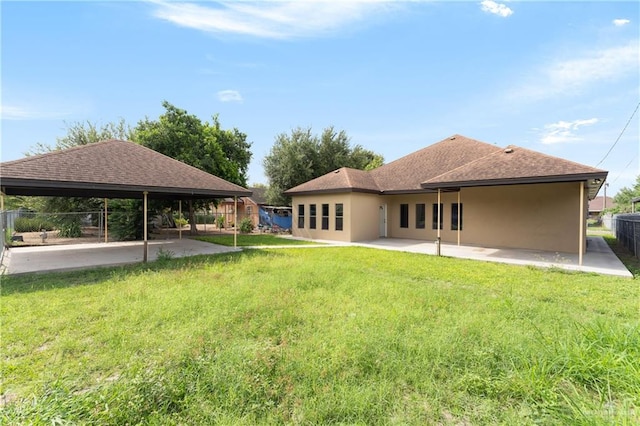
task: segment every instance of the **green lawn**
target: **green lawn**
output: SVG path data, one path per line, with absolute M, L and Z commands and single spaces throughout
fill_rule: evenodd
M 165 260 L 160 262 L 109 269 L 2 278 L 2 393 L 8 402 L 0 412 L 1 424 L 343 424 L 634 424 L 640 422 L 640 337 L 638 280 L 350 247 L 250 250 L 231 254 Z
M 276 235 L 266 234 L 237 234 L 237 246 L 241 247 L 258 246 L 291 245 L 304 245 L 315 244 L 315 243 L 307 241 L 281 237 Z M 234 234 L 220 234 L 218 235 L 210 235 L 195 237 L 198 240 L 226 246 L 234 246 Z

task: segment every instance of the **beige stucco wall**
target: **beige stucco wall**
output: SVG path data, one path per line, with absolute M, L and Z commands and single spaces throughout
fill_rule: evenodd
M 515 185 L 484 187 L 463 188 L 460 193 L 460 201 L 463 205 L 463 230 L 459 233 L 461 245 L 478 245 L 488 247 L 510 247 L 574 253 L 578 253 L 580 218 L 580 183 L 567 183 Z M 437 202 L 437 194 L 418 194 L 389 196 L 389 238 L 415 238 L 435 241 L 438 232 L 432 229 L 432 204 Z M 442 241 L 448 243 L 458 243 L 458 232 L 451 229 L 451 204 L 458 202 L 458 193 L 442 193 L 440 198 L 443 205 L 443 228 L 441 232 Z M 415 229 L 415 207 L 417 203 L 426 203 L 426 229 Z M 409 228 L 400 228 L 400 203 L 409 203 Z M 582 211 L 586 216 L 586 204 Z
M 345 193 L 341 194 L 323 194 L 311 196 L 296 196 L 292 198 L 293 216 L 293 236 L 315 239 L 322 239 L 348 242 L 369 240 L 378 238 L 378 225 L 380 197 L 374 194 L 354 193 Z M 343 231 L 335 231 L 335 207 L 336 203 L 342 203 L 344 211 L 343 220 Z M 322 220 L 322 204 L 329 204 L 329 230 L 321 230 Z M 305 223 L 303 229 L 298 228 L 298 207 L 301 203 L 305 205 Z M 316 204 L 317 211 L 316 220 L 316 229 L 310 229 L 310 204 Z
M 577 253 L 579 246 L 580 220 L 586 220 L 587 201 L 580 207 L 580 183 L 536 184 L 464 188 L 459 192 L 440 193 L 443 205 L 443 227 L 440 238 L 446 243 L 458 243 L 458 237 L 462 245 L 475 245 L 487 247 L 509 247 L 573 253 Z M 376 239 L 379 235 L 379 217 L 380 206 L 387 206 L 387 237 L 436 241 L 438 231 L 432 228 L 432 205 L 437 202 L 437 193 L 379 196 L 374 194 L 346 193 L 294 197 L 292 202 L 293 208 L 293 236 L 341 241 L 359 241 Z M 458 203 L 458 194 L 463 205 L 463 229 L 459 232 L 451 229 L 451 203 Z M 335 231 L 335 203 L 344 203 L 344 231 Z M 416 229 L 416 204 L 425 204 L 426 216 L 424 229 Z M 321 230 L 321 206 L 324 202 L 330 204 L 329 230 Z M 312 202 L 318 205 L 317 229 L 309 230 L 309 206 Z M 409 219 L 408 228 L 400 228 L 400 204 L 408 204 Z M 297 204 L 305 204 L 305 229 L 297 229 Z M 586 224 L 583 228 L 583 243 L 586 232 Z M 586 242 L 581 249 L 586 251 Z

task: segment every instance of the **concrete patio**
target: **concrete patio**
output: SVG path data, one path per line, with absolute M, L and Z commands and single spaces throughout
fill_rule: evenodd
M 80 269 L 104 266 L 113 266 L 141 262 L 143 255 L 142 242 L 114 242 L 110 243 L 98 243 L 28 247 L 16 247 L 6 250 L 1 267 L 2 274 L 16 274 Z M 579 265 L 577 254 L 558 253 L 532 250 L 491 248 L 442 244 L 441 256 L 548 268 L 550 267 L 631 278 L 631 274 L 613 252 L 601 236 L 589 236 L 587 253 L 583 257 L 583 264 Z M 403 239 L 379 239 L 370 241 L 351 243 L 343 243 L 331 241 L 315 241 L 322 245 L 252 247 L 257 249 L 264 248 L 322 248 L 340 246 L 354 246 L 436 255 L 436 244 L 430 241 Z M 156 260 L 161 250 L 171 253 L 172 257 L 180 257 L 204 254 L 215 254 L 242 250 L 238 248 L 217 245 L 186 238 L 149 241 L 149 261 Z

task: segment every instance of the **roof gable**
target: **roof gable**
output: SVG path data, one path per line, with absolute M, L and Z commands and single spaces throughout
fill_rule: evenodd
M 33 191 L 47 192 L 59 188 L 65 188 L 79 196 L 102 196 L 105 191 L 112 197 L 118 197 L 118 191 L 125 198 L 133 193 L 148 192 L 150 197 L 161 197 L 170 194 L 187 198 L 211 198 L 215 196 L 250 195 L 250 191 L 232 183 L 133 142 L 116 140 L 109 140 L 5 162 L 1 164 L 0 175 L 3 187 L 16 187 L 6 193 L 10 194 L 17 187 L 29 187 Z M 27 195 L 52 195 L 39 193 Z M 88 195 L 91 191 L 96 195 Z
M 422 190 L 421 184 L 425 181 L 494 152 L 500 151 L 499 147 L 482 142 L 456 134 L 448 138 L 375 169 L 371 171 L 382 192 Z

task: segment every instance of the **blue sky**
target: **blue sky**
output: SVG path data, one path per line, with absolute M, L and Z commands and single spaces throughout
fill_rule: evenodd
M 279 134 L 310 125 L 317 134 L 330 124 L 349 133 L 352 142 L 382 154 L 388 162 L 457 133 L 501 146 L 514 144 L 609 171 L 609 194 L 632 184 L 639 173 L 640 110 L 623 130 L 640 101 L 639 2 L 522 2 L 518 1 L 442 2 L 417 1 L 295 2 L 4 2 L 0 3 L 1 23 L 2 161 L 18 159 L 38 143 L 54 145 L 57 138 L 65 135 L 68 124 L 89 120 L 99 125 L 124 119 L 133 126 L 145 116 L 155 120 L 163 111 L 161 104 L 164 99 L 206 121 L 218 113 L 223 128 L 238 127 L 253 144 L 249 183 L 267 183 L 261 163 Z

